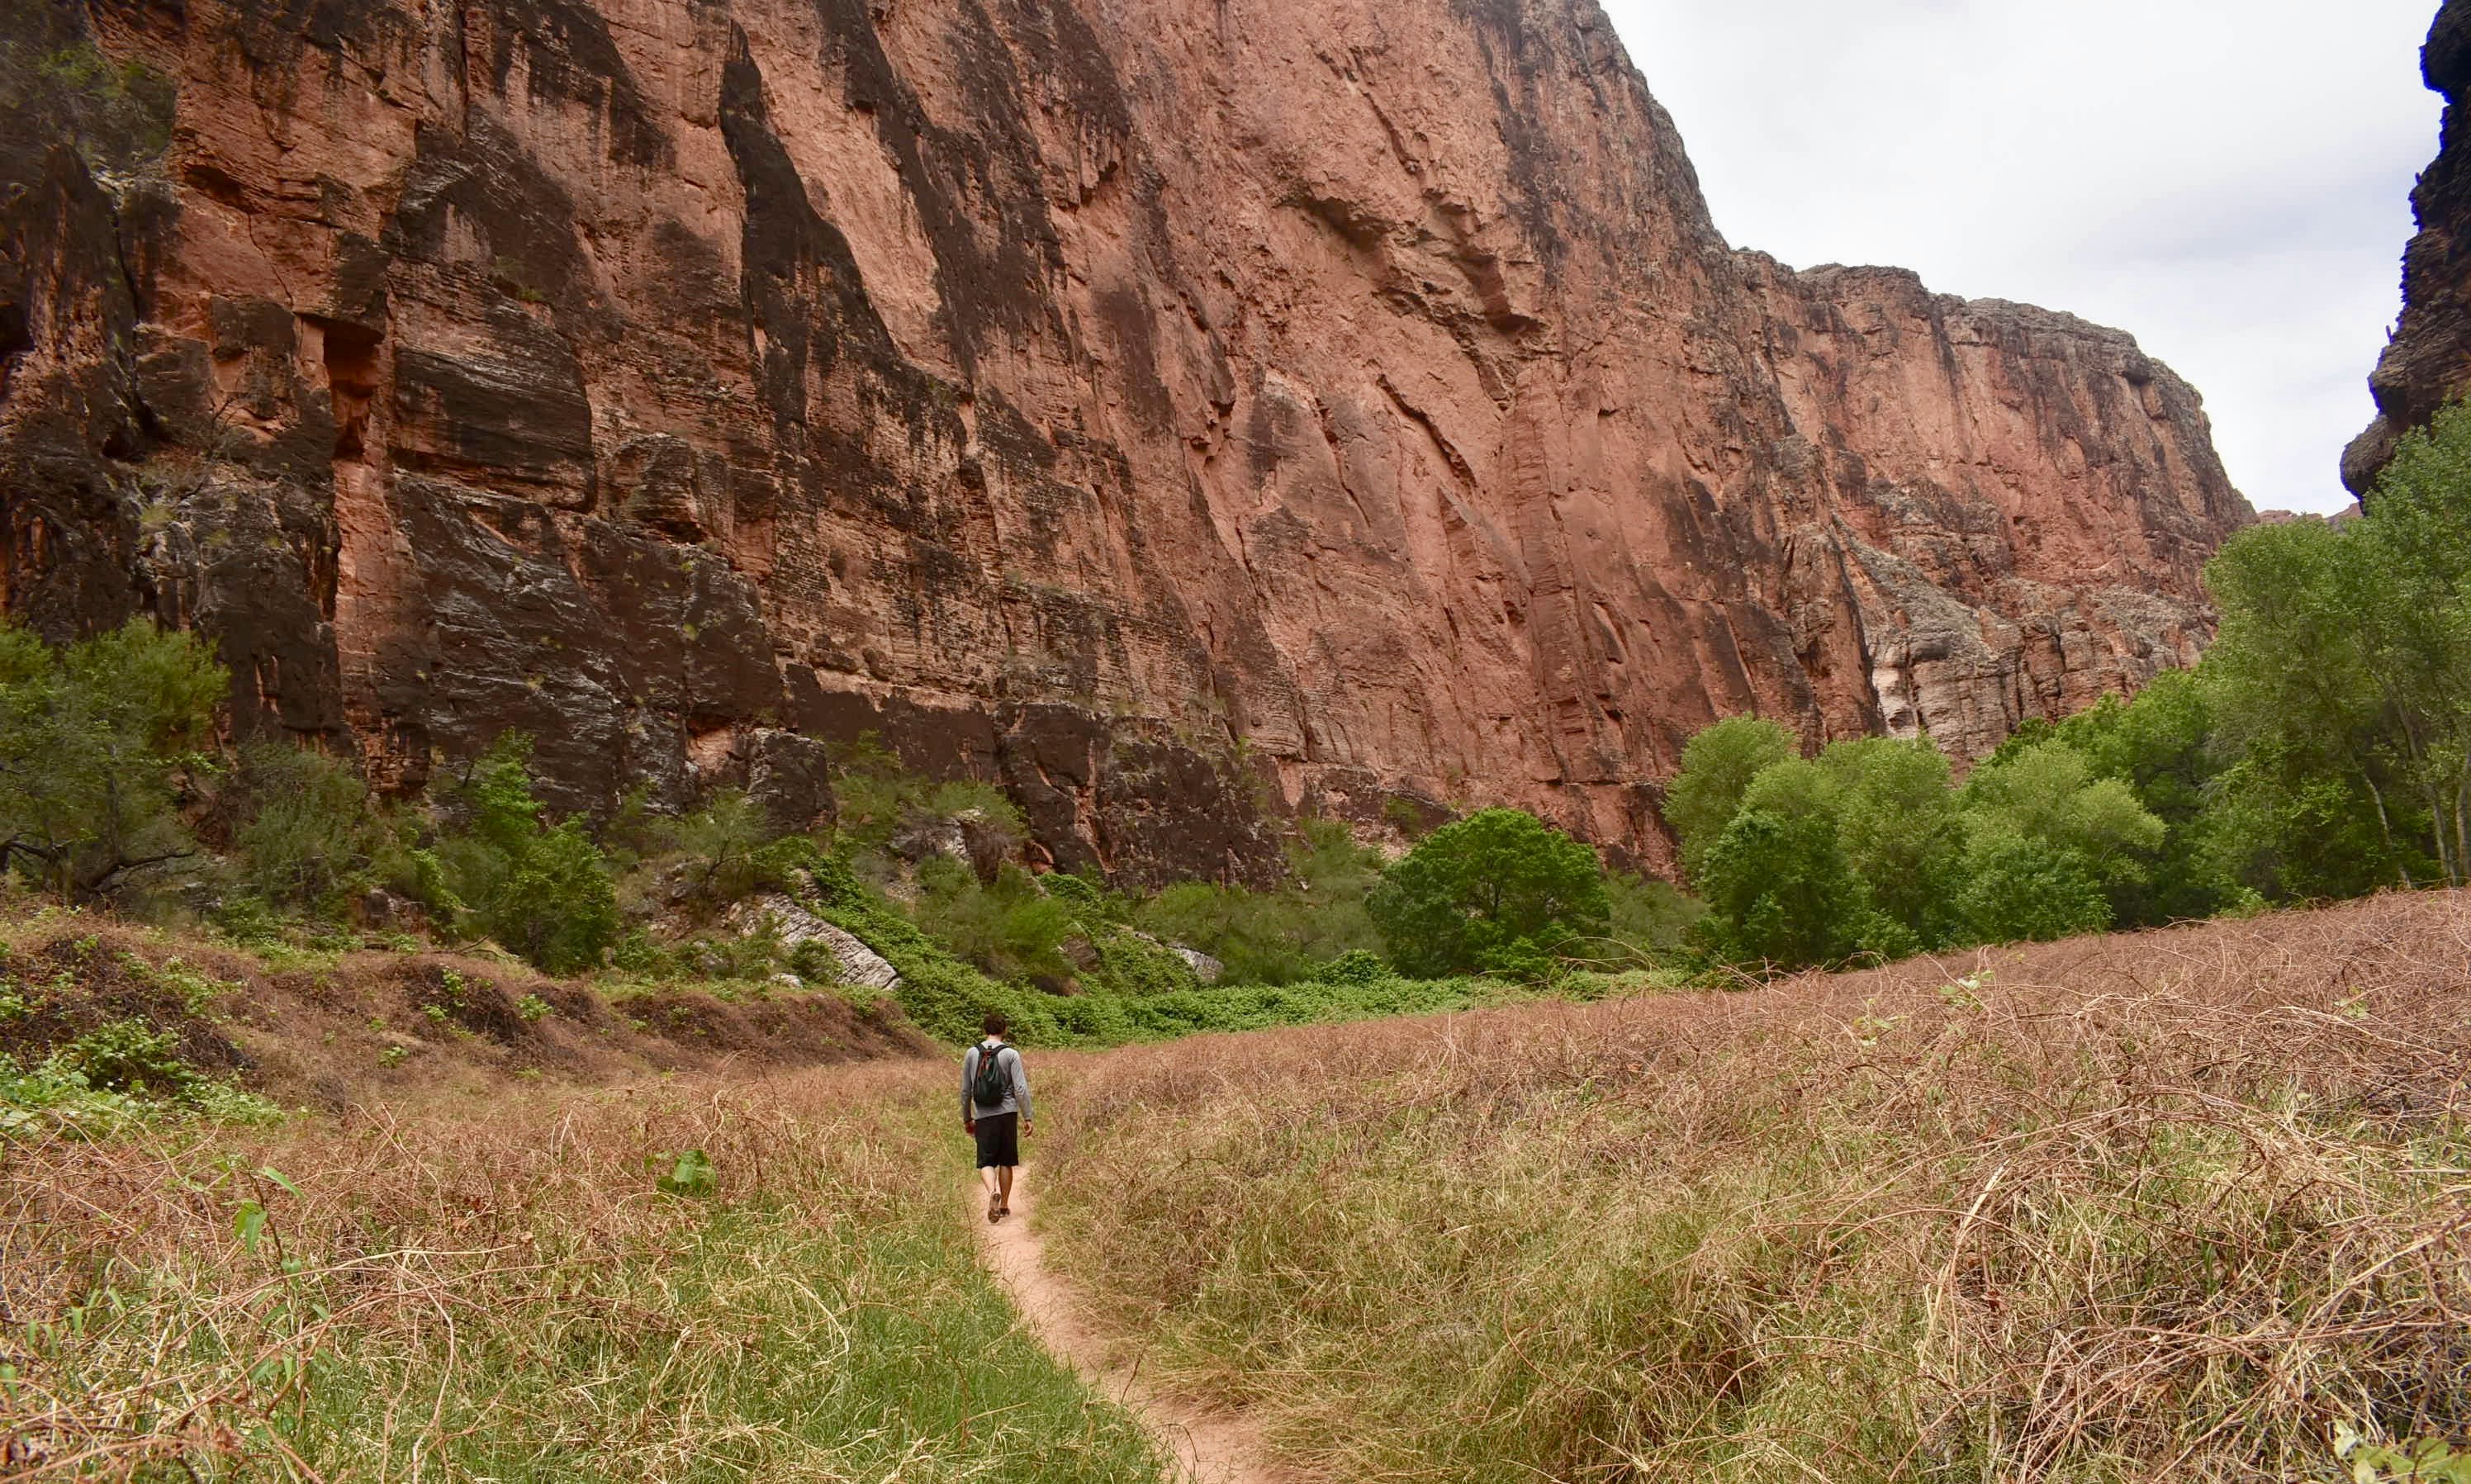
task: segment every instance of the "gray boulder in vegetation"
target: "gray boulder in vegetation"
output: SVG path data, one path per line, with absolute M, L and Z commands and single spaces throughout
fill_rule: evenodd
M 841 983 L 888 994 L 898 989 L 902 979 L 896 969 L 857 936 L 824 920 L 786 894 L 769 891 L 745 900 L 733 908 L 728 918 L 732 927 L 741 932 L 757 930 L 768 916 L 784 947 L 792 951 L 810 942 L 821 943 L 836 962 Z
M 1202 985 L 1212 985 L 1219 981 L 1225 967 L 1221 961 L 1200 951 L 1182 944 L 1168 944 L 1168 950 L 1185 962 Z

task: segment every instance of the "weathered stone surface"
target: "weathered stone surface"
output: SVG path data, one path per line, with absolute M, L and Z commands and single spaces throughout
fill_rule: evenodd
M 747 791 L 752 802 L 765 811 L 776 827 L 787 831 L 804 832 L 834 823 L 836 804 L 829 782 L 827 748 L 816 740 L 779 728 L 756 729 L 749 745 Z
M 1516 802 L 1652 864 L 1664 859 L 1657 789 L 1698 725 L 1753 707 L 1824 738 L 1925 729 L 1960 752 L 2191 658 L 2209 632 L 2198 567 L 2248 510 L 2223 477 L 2196 394 L 2120 334 L 2023 306 L 1937 297 L 1892 270 L 1790 271 L 1716 234 L 1676 135 L 1590 0 L 480 0 L 453 7 L 98 0 L 104 43 L 177 72 L 180 109 L 165 192 L 106 191 L 25 119 L 0 124 L 0 452 L 8 607 L 60 634 L 150 609 L 212 632 L 236 670 L 243 727 L 346 738 L 389 789 L 522 727 L 557 804 L 599 808 L 639 783 L 669 803 L 762 771 L 765 732 L 845 739 L 871 730 L 916 766 L 1001 781 L 1027 813 L 1037 861 L 1130 877 L 1266 878 L 1280 863 L 1269 815 L 1320 799 L 1367 817 Z
M 1185 945 L 1169 943 L 1168 949 L 1191 970 L 1199 982 L 1205 985 L 1215 984 L 1224 974 L 1224 964 L 1210 954 Z
M 2445 97 L 2438 153 L 2417 180 L 2412 197 L 2417 230 L 2403 253 L 2402 317 L 2368 383 L 2379 415 L 2343 452 L 2341 471 L 2344 485 L 2364 499 L 2391 457 L 2402 432 L 2425 426 L 2438 409 L 2471 391 L 2471 118 L 2462 107 L 2466 88 L 2471 88 L 2471 0 L 2444 0 L 2420 57 L 2425 85 Z
M 982 811 L 969 808 L 950 817 L 917 821 L 895 832 L 888 844 L 895 855 L 914 864 L 940 856 L 968 866 L 979 881 L 992 883 L 1009 859 L 1015 841 L 999 830 Z
M 785 947 L 792 950 L 811 942 L 821 942 L 838 965 L 840 981 L 851 986 L 889 993 L 902 981 L 896 969 L 856 936 L 818 916 L 786 894 L 771 892 L 747 899 L 730 909 L 729 926 L 741 932 L 755 931 L 768 921 Z

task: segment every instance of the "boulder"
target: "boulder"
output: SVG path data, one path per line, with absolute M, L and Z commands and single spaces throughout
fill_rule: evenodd
M 785 893 L 766 892 L 739 903 L 727 915 L 728 924 L 741 932 L 755 931 L 768 916 L 783 944 L 792 950 L 811 942 L 822 944 L 837 964 L 840 982 L 887 994 L 896 991 L 903 980 L 892 965 L 853 934 L 825 920 Z

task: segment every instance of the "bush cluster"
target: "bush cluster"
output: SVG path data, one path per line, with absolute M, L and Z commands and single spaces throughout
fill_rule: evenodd
M 1960 789 L 1946 758 L 1928 741 L 1868 739 L 1835 743 L 1812 761 L 1798 756 L 1789 735 L 1772 721 L 1737 717 L 1694 737 L 1673 791 L 1687 802 L 1676 820 L 1683 849 L 1709 911 L 1701 929 L 1706 944 L 1727 960 L 1789 968 L 1838 962 L 1861 954 L 1889 958 L 1971 942 L 2050 939 L 2136 920 L 2153 905 L 2155 873 L 2167 863 L 2170 832 L 2126 779 L 2102 775 L 2077 748 L 2055 737 L 2012 747 L 1978 766 Z M 2208 910 L 2229 890 L 2218 882 Z
M 1986 941 L 2042 939 L 2423 884 L 2471 883 L 2471 409 L 2455 406 L 2403 444 L 2359 518 L 2260 526 L 2236 535 L 2206 569 L 2223 619 L 2219 640 L 2195 671 L 2164 672 L 2131 701 L 2111 697 L 2059 723 L 2030 722 L 1958 787 L 1928 741 L 1842 742 L 1805 762 L 1782 728 L 1749 718 L 1718 722 L 1691 742 L 1666 805 L 1685 867 L 1708 904 L 1706 942 L 1733 961 L 1798 966 Z

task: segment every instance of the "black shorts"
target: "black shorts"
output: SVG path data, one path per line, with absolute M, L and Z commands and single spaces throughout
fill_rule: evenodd
M 977 1166 L 981 1168 L 1016 1166 L 1020 1166 L 1018 1127 L 1020 1116 L 1016 1113 L 976 1113 Z

